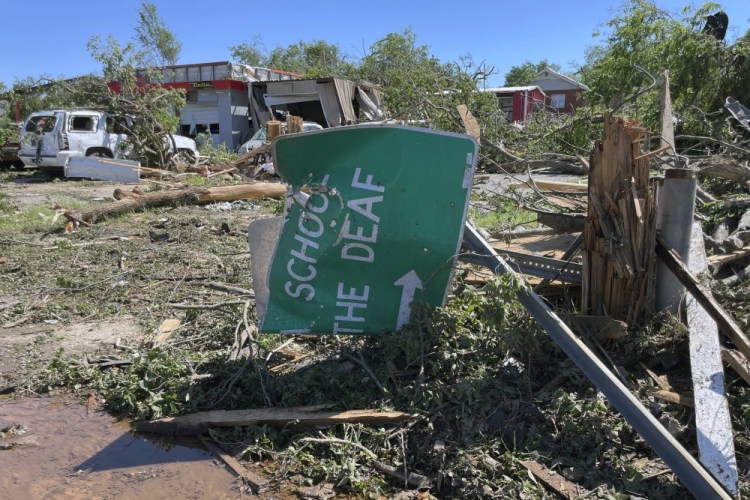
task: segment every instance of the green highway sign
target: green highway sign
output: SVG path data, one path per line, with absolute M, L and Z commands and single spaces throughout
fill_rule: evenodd
M 279 137 L 274 143 L 274 166 L 291 188 L 281 232 L 267 275 L 268 295 L 264 310 L 259 310 L 261 332 L 337 334 L 374 334 L 398 330 L 409 321 L 413 300 L 438 305 L 444 304 L 456 255 L 460 247 L 478 149 L 476 142 L 468 136 L 395 125 L 345 127 Z

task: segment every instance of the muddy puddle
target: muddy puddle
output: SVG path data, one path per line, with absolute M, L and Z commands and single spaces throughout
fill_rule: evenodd
M 129 425 L 102 411 L 90 410 L 80 404 L 44 398 L 17 400 L 0 400 L 0 498 L 7 499 L 147 499 L 202 498 L 221 499 L 250 498 L 242 494 L 241 485 L 229 471 L 208 452 L 202 449 L 199 441 L 159 442 L 129 433 Z

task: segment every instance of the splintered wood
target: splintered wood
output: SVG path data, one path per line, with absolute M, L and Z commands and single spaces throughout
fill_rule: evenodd
M 649 156 L 642 152 L 641 143 L 645 138 L 645 131 L 633 123 L 605 114 L 604 139 L 597 141 L 592 152 L 589 178 L 588 213 L 584 234 L 583 253 L 583 280 L 582 313 L 600 316 L 607 315 L 631 324 L 642 324 L 653 309 L 653 280 L 649 278 L 653 273 L 655 236 L 654 227 L 654 197 L 649 185 Z

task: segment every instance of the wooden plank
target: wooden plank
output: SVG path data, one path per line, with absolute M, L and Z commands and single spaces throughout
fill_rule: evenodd
M 555 472 L 536 462 L 528 460 L 526 461 L 520 461 L 520 464 L 530 472 L 547 487 L 565 499 L 574 499 L 591 494 L 591 492 L 580 486 L 568 480 Z
M 686 407 L 695 408 L 695 399 L 692 397 L 677 393 L 672 391 L 661 389 L 659 390 L 653 390 L 649 392 L 653 397 L 670 403 L 679 404 Z
M 708 263 L 714 270 L 718 270 L 723 265 L 734 261 L 739 260 L 745 257 L 750 256 L 750 246 L 746 246 L 740 249 L 739 249 L 727 254 L 717 255 L 713 255 L 707 258 Z
M 508 188 L 531 187 L 543 190 L 548 190 L 560 192 L 585 193 L 588 191 L 588 184 L 582 184 L 540 180 L 531 178 L 527 181 L 511 184 Z
M 148 422 L 139 422 L 135 424 L 137 430 L 150 433 L 172 435 L 195 435 L 202 434 L 212 427 L 228 427 L 248 425 L 268 425 L 281 427 L 291 424 L 307 426 L 330 425 L 341 423 L 350 423 L 383 424 L 414 420 L 415 416 L 400 412 L 382 412 L 375 410 L 319 411 L 319 407 L 296 407 L 294 408 L 271 408 L 224 411 L 211 411 L 161 419 Z
M 157 330 L 157 334 L 152 342 L 152 348 L 160 347 L 163 343 L 177 331 L 181 325 L 180 319 L 175 318 L 168 318 L 162 322 L 159 326 Z
M 734 371 L 744 379 L 746 383 L 750 384 L 750 364 L 739 352 L 726 348 L 722 348 L 722 359 L 733 368 Z
M 661 117 L 661 146 L 664 147 L 668 146 L 673 148 L 675 143 L 674 134 L 674 124 L 670 89 L 669 74 L 669 70 L 664 70 L 663 75 L 662 97 L 660 119 Z
M 728 491 L 736 495 L 738 491 L 737 466 L 729 405 L 725 393 L 725 388 L 721 349 L 717 324 L 693 295 L 689 293 L 686 298 L 686 311 L 689 334 L 689 345 L 691 374 L 695 406 L 695 419 L 700 461 Z M 692 226 L 688 269 L 694 276 L 706 273 L 708 269 L 702 229 L 699 222 L 693 222 Z
M 459 104 L 457 107 L 458 112 L 466 133 L 468 135 L 479 141 L 481 136 L 481 128 L 478 122 L 471 112 L 469 111 L 467 106 L 463 104 Z
M 688 268 L 673 249 L 668 248 L 661 238 L 657 237 L 656 253 L 687 289 L 706 310 L 710 316 L 714 319 L 721 329 L 737 347 L 746 359 L 750 359 L 750 340 L 731 317 L 712 296 L 710 291 L 691 274 Z
M 232 471 L 252 488 L 256 494 L 261 493 L 268 489 L 270 484 L 270 480 L 262 477 L 244 467 L 238 460 L 224 452 L 222 449 L 211 440 L 202 435 L 199 438 L 206 448 L 212 453 L 222 460 Z

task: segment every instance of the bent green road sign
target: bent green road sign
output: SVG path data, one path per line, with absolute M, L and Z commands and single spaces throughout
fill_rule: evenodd
M 399 329 L 410 320 L 412 301 L 421 301 L 440 306 L 444 302 L 454 263 L 461 241 L 477 154 L 477 142 L 466 136 L 410 127 L 382 125 L 348 127 L 280 137 L 274 144 L 274 167 L 291 187 L 281 234 L 274 253 L 267 280 L 269 295 L 265 311 L 259 311 L 261 332 L 294 333 L 375 334 Z

